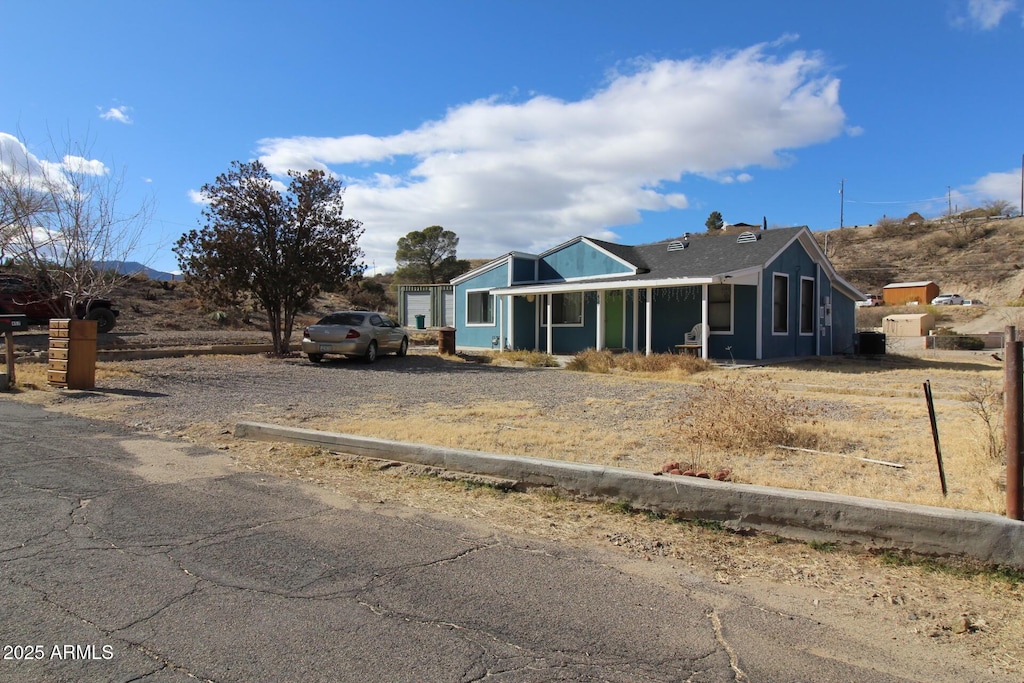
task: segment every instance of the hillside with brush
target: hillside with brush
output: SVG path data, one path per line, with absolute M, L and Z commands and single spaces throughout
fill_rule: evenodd
M 998 218 L 968 215 L 932 220 L 914 215 L 906 220 L 884 220 L 873 226 L 844 228 L 814 233 L 815 237 L 840 274 L 864 293 L 880 293 L 885 285 L 896 282 L 935 281 L 944 293 L 957 293 L 992 306 L 1015 306 L 1024 301 L 1024 218 Z

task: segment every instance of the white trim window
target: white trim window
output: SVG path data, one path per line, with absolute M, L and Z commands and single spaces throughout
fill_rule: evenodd
M 788 334 L 789 328 L 789 276 L 784 273 L 773 273 L 773 334 L 780 335 Z
M 489 290 L 470 290 L 466 292 L 466 322 L 467 326 L 494 326 L 495 318 L 495 310 L 494 299 Z
M 810 277 L 801 277 L 800 288 L 800 334 L 806 336 L 814 334 L 815 328 L 815 292 L 814 279 Z
M 554 326 L 571 326 L 578 327 L 583 326 L 583 292 L 551 293 L 552 320 Z M 541 306 L 542 314 L 542 326 L 547 326 L 547 306 L 545 301 L 545 305 Z
M 708 286 L 708 318 L 709 326 L 711 334 L 733 334 L 733 284 L 713 284 Z

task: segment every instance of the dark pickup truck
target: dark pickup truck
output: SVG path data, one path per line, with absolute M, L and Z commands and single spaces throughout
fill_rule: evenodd
M 64 309 L 59 300 L 47 294 L 31 279 L 18 274 L 0 273 L 0 314 L 26 315 L 29 323 L 36 324 L 45 324 L 53 317 L 65 317 Z M 111 301 L 101 298 L 93 298 L 76 304 L 75 317 L 97 321 L 97 331 L 101 333 L 109 332 L 115 326 L 119 311 L 113 308 Z

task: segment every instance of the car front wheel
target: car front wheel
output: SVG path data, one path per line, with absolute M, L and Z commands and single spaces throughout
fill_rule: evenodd
M 313 363 L 320 363 L 323 358 L 323 354 L 317 353 L 309 353 L 308 356 L 309 361 Z
M 402 357 L 407 356 L 409 342 L 407 337 L 403 337 L 402 341 L 399 348 L 396 353 L 397 356 Z
M 377 345 L 376 341 L 370 341 L 366 351 L 363 358 L 366 363 L 369 364 L 373 363 L 377 357 Z

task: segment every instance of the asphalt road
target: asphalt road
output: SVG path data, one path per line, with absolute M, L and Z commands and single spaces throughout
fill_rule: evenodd
M 914 668 L 891 649 L 850 642 L 820 623 L 763 607 L 727 587 L 681 573 L 669 583 L 623 569 L 600 553 L 505 535 L 384 502 L 371 506 L 302 483 L 237 471 L 223 452 L 124 431 L 110 424 L 75 419 L 0 397 L 0 681 L 479 681 L 817 681 L 882 682 L 944 678 Z

